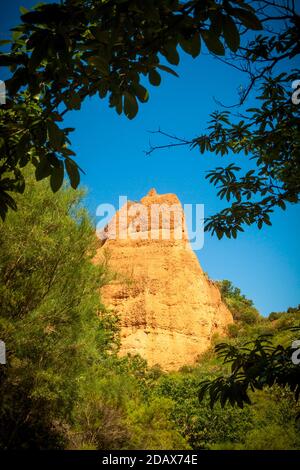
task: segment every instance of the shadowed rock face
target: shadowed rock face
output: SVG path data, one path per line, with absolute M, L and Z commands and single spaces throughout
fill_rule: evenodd
M 120 316 L 121 328 L 121 354 L 139 354 L 147 360 L 150 366 L 158 364 L 165 370 L 175 370 L 185 365 L 194 363 L 198 355 L 204 352 L 210 346 L 213 333 L 224 334 L 228 324 L 233 322 L 232 315 L 221 300 L 220 292 L 214 283 L 205 276 L 187 238 L 182 207 L 177 197 L 173 194 L 158 195 L 155 190 L 151 190 L 141 201 L 141 206 L 137 207 L 131 202 L 122 208 L 105 230 L 106 241 L 96 254 L 95 263 L 103 258 L 105 252 L 109 254 L 111 266 L 119 275 L 117 280 L 103 288 L 102 295 L 105 304 L 110 307 Z M 151 208 L 158 204 L 162 205 L 160 218 L 151 217 Z M 174 210 L 170 218 L 170 205 Z

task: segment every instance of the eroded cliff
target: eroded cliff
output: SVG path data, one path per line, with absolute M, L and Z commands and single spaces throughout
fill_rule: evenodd
M 113 309 L 120 316 L 121 332 L 121 354 L 138 353 L 148 361 L 149 365 L 159 364 L 164 370 L 175 370 L 186 364 L 193 364 L 199 354 L 203 353 L 210 345 L 213 333 L 225 334 L 227 324 L 232 323 L 232 315 L 222 301 L 218 288 L 207 277 L 201 268 L 197 257 L 192 250 L 186 235 L 183 211 L 178 198 L 173 194 L 158 195 L 155 190 L 151 190 L 141 201 L 141 206 L 136 206 L 131 201 L 115 216 L 105 231 L 106 241 L 98 251 L 95 261 L 100 261 L 107 252 L 111 266 L 119 274 L 116 280 L 104 288 L 102 294 L 105 304 Z M 162 210 L 159 219 L 151 217 L 151 209 L 158 206 Z M 170 218 L 170 206 L 175 208 Z M 183 235 L 178 239 L 180 230 Z

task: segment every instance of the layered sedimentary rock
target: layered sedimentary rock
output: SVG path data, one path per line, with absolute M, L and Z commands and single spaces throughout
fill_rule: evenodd
M 94 261 L 99 262 L 108 255 L 110 265 L 117 274 L 116 279 L 109 285 L 103 288 L 102 294 L 105 304 L 113 309 L 120 318 L 121 330 L 121 354 L 139 354 L 146 359 L 151 366 L 158 364 L 165 370 L 175 370 L 184 365 L 193 364 L 199 355 L 209 347 L 214 333 L 225 334 L 227 324 L 232 323 L 232 315 L 221 300 L 220 292 L 214 283 L 208 279 L 201 268 L 197 257 L 192 250 L 188 240 L 183 211 L 178 198 L 173 194 L 158 195 L 155 190 L 151 190 L 141 201 L 139 205 L 129 202 L 114 217 L 101 235 L 104 241 Z

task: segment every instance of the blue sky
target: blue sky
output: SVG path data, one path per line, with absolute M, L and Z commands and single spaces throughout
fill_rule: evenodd
M 201 134 L 205 128 L 209 113 L 217 108 L 214 97 L 229 105 L 237 102 L 237 88 L 246 82 L 246 77 L 203 52 L 199 59 L 194 60 L 182 54 L 180 66 L 176 68 L 180 79 L 164 73 L 161 87 L 148 86 L 150 97 L 149 102 L 141 106 L 137 117 L 131 121 L 109 108 L 106 101 L 95 98 L 86 100 L 80 111 L 71 112 L 66 116 L 64 127 L 76 127 L 75 133 L 71 134 L 72 148 L 77 152 L 77 161 L 87 174 L 82 177 L 82 182 L 89 190 L 86 203 L 93 217 L 98 204 L 105 202 L 117 205 L 119 195 L 125 195 L 132 200 L 138 200 L 154 186 L 159 193 L 171 192 L 177 194 L 182 203 L 204 203 L 206 216 L 223 207 L 217 198 L 215 190 L 205 181 L 205 171 L 226 162 L 225 157 L 222 162 L 209 154 L 203 156 L 184 147 L 170 150 L 159 151 L 147 157 L 144 152 L 149 147 L 149 138 L 153 144 L 168 143 L 147 131 L 159 129 L 188 138 Z M 272 221 L 274 225 L 259 230 L 253 227 L 240 235 L 237 240 L 219 239 L 206 234 L 203 249 L 197 252 L 202 267 L 212 279 L 230 279 L 247 296 L 252 299 L 262 314 L 285 309 L 300 302 L 299 272 L 300 268 L 298 242 L 300 235 L 300 206 L 289 206 L 287 211 L 276 211 Z M 19 21 L 19 5 L 30 7 L 37 2 L 28 0 L 11 0 L 5 7 L 4 14 L 5 24 L 0 28 L 1 39 L 6 38 L 8 29 Z M 243 156 L 238 163 L 243 164 Z M 251 100 L 246 105 L 251 107 Z

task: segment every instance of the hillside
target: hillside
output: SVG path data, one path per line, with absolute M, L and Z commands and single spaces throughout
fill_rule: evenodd
M 0 337 L 6 344 L 6 363 L 0 366 L 0 449 L 224 449 L 228 448 L 257 449 L 300 449 L 298 414 L 300 410 L 289 390 L 276 386 L 251 394 L 252 405 L 246 405 L 242 410 L 227 404 L 223 410 L 218 403 L 212 410 L 207 399 L 200 403 L 197 396 L 202 379 L 217 377 L 228 373 L 229 367 L 216 357 L 213 346 L 222 340 L 240 346 L 266 333 L 271 334 L 275 344 L 290 345 L 296 334 L 286 328 L 300 324 L 299 308 L 290 309 L 286 312 L 273 312 L 268 320 L 261 317 L 250 300 L 228 281 L 219 282 L 224 308 L 230 307 L 235 321 L 227 326 L 227 337 L 217 331 L 211 337 L 211 345 L 200 356 L 194 365 L 185 365 L 178 371 L 167 372 L 158 367 L 152 367 L 139 355 L 119 355 L 122 326 L 112 311 L 106 307 L 99 294 L 99 288 L 105 288 L 115 277 L 107 261 L 97 265 L 92 263 L 99 249 L 93 226 L 87 213 L 82 207 L 83 192 L 73 192 L 69 187 L 53 195 L 45 182 L 37 184 L 29 173 L 26 192 L 18 199 L 19 209 L 22 213 L 22 225 L 17 211 L 9 213 L 5 224 L 0 225 L 0 315 Z

